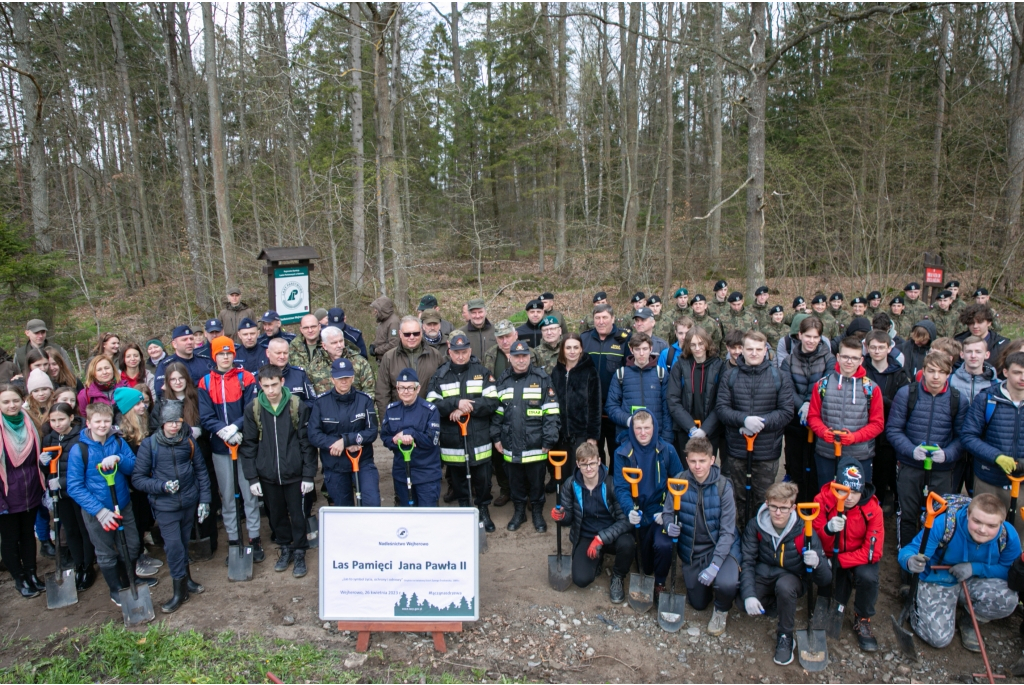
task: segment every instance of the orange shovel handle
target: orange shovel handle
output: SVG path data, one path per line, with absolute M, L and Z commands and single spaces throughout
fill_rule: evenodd
M 354 472 L 359 473 L 359 463 L 363 450 L 362 445 L 354 448 L 346 448 L 346 455 L 350 461 Z
M 819 515 L 821 506 L 817 501 L 813 503 L 799 503 L 796 508 L 798 516 L 804 521 L 805 537 L 810 537 L 813 531 L 813 520 Z
M 696 420 L 696 418 L 693 422 L 697 428 L 700 428 L 702 424 L 702 421 L 700 420 Z
M 838 513 L 843 514 L 845 507 L 845 501 L 851 492 L 851 488 L 847 486 L 833 481 L 830 484 L 831 493 L 837 498 L 837 509 Z
M 42 452 L 49 452 L 54 453 L 49 464 L 49 474 L 52 476 L 57 474 L 58 461 L 62 454 L 62 447 L 57 446 L 43 448 Z
M 467 437 L 468 433 L 468 424 L 470 416 L 468 412 L 456 420 L 462 437 Z
M 621 471 L 623 478 L 631 485 L 631 495 L 635 500 L 638 496 L 638 483 L 642 480 L 643 474 L 642 470 L 638 468 L 624 467 Z
M 687 492 L 689 484 L 688 480 L 684 479 L 670 478 L 667 481 L 667 486 L 668 492 L 673 496 L 673 507 L 674 511 L 678 512 L 680 508 L 680 501 L 682 496 Z
M 238 445 L 227 444 L 231 457 L 232 461 L 237 461 Z
M 746 442 L 747 447 L 747 451 L 752 452 L 754 448 L 754 444 L 757 434 L 750 436 L 744 435 Z
M 812 429 L 808 428 L 807 431 L 807 442 L 809 443 L 813 443 L 814 441 L 814 437 L 815 437 Z
M 925 520 L 924 524 L 925 528 L 931 528 L 935 518 L 946 510 L 948 502 L 932 490 L 929 494 L 925 504 Z
M 554 468 L 556 482 L 561 480 L 561 471 L 562 467 L 567 461 L 568 456 L 566 451 L 549 451 L 548 458 L 549 462 Z M 560 460 L 555 458 L 560 456 Z
M 836 429 L 830 431 L 833 437 L 834 445 L 834 454 L 837 459 L 842 456 L 842 444 L 838 437 L 851 433 L 850 431 L 843 429 Z
M 1010 494 L 1012 498 L 1018 497 L 1021 482 L 1024 482 L 1024 477 L 1016 477 L 1009 475 L 1007 477 L 1011 482 L 1011 487 Z

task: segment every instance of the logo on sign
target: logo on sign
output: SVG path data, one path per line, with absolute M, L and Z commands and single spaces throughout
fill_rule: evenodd
M 279 284 L 278 297 L 279 308 L 286 310 L 294 311 L 302 309 L 306 299 L 305 284 L 300 280 L 289 279 Z
M 408 531 L 406 528 L 402 527 L 396 530 L 396 534 L 397 538 L 403 540 L 408 537 Z

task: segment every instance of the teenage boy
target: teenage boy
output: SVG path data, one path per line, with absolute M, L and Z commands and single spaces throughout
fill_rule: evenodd
M 998 333 L 995 324 L 996 315 L 988 305 L 975 304 L 965 307 L 960 314 L 960 321 L 967 330 L 967 334 L 979 337 L 985 340 L 991 359 L 996 360 L 1004 346 L 1009 344 L 1009 340 Z
M 816 382 L 810 397 L 807 424 L 819 439 L 814 450 L 819 489 L 833 479 L 838 471 L 834 441 L 839 440 L 843 454 L 856 458 L 860 462 L 866 481 L 871 482 L 875 439 L 884 429 L 884 405 L 882 394 L 871 380 L 866 378 L 866 370 L 863 365 L 862 342 L 850 335 L 840 342 L 835 369 Z
M 687 590 L 688 602 L 698 611 L 703 611 L 714 599 L 714 608 L 708 627 L 708 633 L 717 637 L 725 632 L 728 612 L 737 594 L 739 582 L 740 537 L 736 528 L 736 508 L 732 484 L 714 464 L 715 458 L 711 442 L 705 437 L 690 438 L 686 445 L 686 469 L 675 477 L 689 481 L 689 487 L 681 499 L 678 524 L 673 523 L 674 505 L 671 494 L 666 498 L 662 519 L 666 524 L 667 537 L 678 541 L 677 552 L 682 563 L 682 574 Z
M 113 406 L 94 402 L 86 408 L 86 429 L 81 432 L 78 442 L 71 448 L 68 458 L 67 493 L 81 508 L 85 526 L 95 550 L 101 572 L 109 587 L 111 600 L 120 607 L 119 591 L 128 587 L 129 581 L 124 562 L 119 556 L 117 529 L 123 527 L 130 559 L 126 561 L 134 566 L 142 550 L 130 498 L 129 481 L 134 468 L 135 456 L 127 442 L 112 434 Z M 115 483 L 118 505 L 116 512 L 109 486 L 98 468 L 108 472 L 116 468 Z M 154 577 L 136 577 L 136 585 L 145 583 L 151 588 L 159 581 Z
M 626 365 L 617 370 L 611 380 L 604 411 L 619 429 L 616 438 L 619 444 L 625 443 L 631 417 L 637 408 L 645 408 L 657 417 L 661 430 L 661 439 L 671 444 L 673 435 L 667 402 L 668 372 L 664 367 L 659 367 L 652 348 L 651 338 L 645 333 L 635 333 L 630 339 L 628 345 L 632 354 L 627 360 Z
M 884 420 L 888 423 L 892 402 L 898 390 L 908 384 L 908 380 L 891 346 L 891 340 L 886 332 L 877 329 L 872 331 L 863 339 L 867 354 L 863 363 L 867 377 L 873 381 L 882 395 Z M 884 431 L 875 438 L 875 454 L 873 462 L 873 476 L 872 481 L 876 487 L 876 494 L 885 511 L 892 514 L 896 493 L 896 459 L 894 450 Z
M 279 557 L 274 567 L 275 572 L 284 572 L 294 560 L 293 575 L 297 579 L 306 575 L 305 551 L 309 548 L 306 533 L 306 519 L 303 508 L 303 497 L 312 492 L 317 469 L 317 453 L 307 440 L 308 406 L 285 387 L 282 369 L 268 364 L 259 371 L 258 380 L 261 392 L 245 407 L 241 442 L 238 455 L 250 493 L 256 497 L 263 497 L 280 549 Z M 224 505 L 225 512 L 231 507 Z
M 777 612 L 778 620 L 774 664 L 787 665 L 793 661 L 796 602 L 806 592 L 805 583 L 810 568 L 812 582 L 820 588 L 831 583 L 831 569 L 817 535 L 812 531 L 810 538 L 805 537 L 803 522 L 797 515 L 796 506 L 798 488 L 795 483 L 773 483 L 765 492 L 765 501 L 745 527 L 742 540 L 742 554 L 744 562 L 740 574 L 740 592 L 747 614 L 753 616 Z
M 987 362 L 991 357 L 985 338 L 970 335 L 962 340 L 960 356 L 963 362 L 952 374 L 949 381 L 952 387 L 960 391 L 962 398 L 971 403 L 978 394 L 998 384 L 995 368 Z M 954 469 L 954 492 L 960 492 L 965 485 L 970 496 L 974 494 L 973 455 L 968 451 Z
M 814 529 L 831 564 L 839 563 L 836 588 L 831 588 L 832 596 L 843 606 L 847 605 L 851 592 L 856 589 L 855 610 L 853 628 L 860 648 L 868 653 L 878 651 L 878 643 L 872 632 L 871 623 L 879 590 L 879 572 L 884 540 L 884 523 L 881 507 L 874 493 L 874 487 L 868 480 L 858 461 L 853 457 L 844 456 L 840 461 L 835 483 L 849 488 L 842 515 L 838 511 L 838 502 L 830 483 L 824 484 L 814 500 L 821 505 L 820 513 L 814 520 Z
M 1013 613 L 1018 603 L 1018 594 L 1007 587 L 1007 577 L 1011 564 L 1021 556 L 1020 538 L 1014 528 L 1005 522 L 1006 506 L 998 497 L 990 493 L 976 495 L 969 505 L 949 509 L 935 519 L 926 549 L 918 552 L 923 531 L 899 552 L 899 564 L 909 573 L 921 574 L 917 592 L 915 611 L 911 613 L 911 626 L 919 637 L 933 647 L 942 648 L 952 642 L 958 605 L 967 605 L 961 582 L 965 581 L 972 601 L 974 614 L 980 624 L 1007 617 Z M 970 622 L 961 614 L 961 639 L 965 650 L 980 652 L 979 638 Z M 948 570 L 935 570 L 933 566 L 949 566 Z

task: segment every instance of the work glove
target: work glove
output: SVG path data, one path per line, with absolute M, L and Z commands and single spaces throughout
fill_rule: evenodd
M 698 578 L 699 581 L 702 585 L 710 587 L 713 583 L 720 569 L 720 568 L 717 564 L 711 563 L 708 567 L 701 572 Z
M 552 507 L 551 513 L 551 517 L 553 521 L 559 522 L 563 520 L 565 516 L 565 512 L 560 506 Z
M 910 573 L 918 574 L 923 572 L 926 567 L 928 559 L 924 554 L 917 554 L 910 557 L 907 561 L 907 568 Z
M 666 531 L 667 535 L 674 540 L 679 538 L 681 531 L 681 526 L 677 523 L 671 523 L 667 525 Z
M 1000 455 L 995 458 L 995 463 L 1008 475 L 1012 473 L 1016 469 L 1017 465 L 1015 461 L 1011 457 L 1004 455 Z
M 807 425 L 807 420 L 809 409 L 809 402 L 804 402 L 800 407 L 798 411 L 799 418 L 801 425 Z
M 696 438 L 698 437 L 703 438 L 707 438 L 705 431 L 701 428 L 695 427 L 691 429 L 688 435 L 689 438 Z
M 203 523 L 210 514 L 210 503 L 200 503 L 197 508 L 197 518 L 199 523 Z
M 759 433 L 764 427 L 765 423 L 762 417 L 755 416 L 747 416 L 744 420 L 744 427 L 751 433 Z
M 60 489 L 60 483 L 59 478 L 53 478 L 48 480 L 48 485 L 50 490 L 55 492 Z
M 102 508 L 98 513 L 96 517 L 97 520 L 101 525 L 104 531 L 111 532 L 117 529 L 122 516 L 108 509 Z
M 223 441 L 228 442 L 238 431 L 237 427 L 233 424 L 228 424 L 221 429 L 215 434 Z
M 826 531 L 833 535 L 837 534 L 845 529 L 846 518 L 845 514 L 840 516 L 837 516 L 828 521 L 826 525 Z
M 239 431 L 230 437 L 226 442 L 227 444 L 236 446 L 241 444 L 243 440 L 243 434 Z
M 824 435 L 824 439 L 826 443 L 830 444 L 834 444 L 835 440 L 835 434 L 831 430 L 827 430 Z
M 164 482 L 163 489 L 167 494 L 174 494 L 178 492 L 180 484 L 178 480 Z
M 54 501 L 50 495 L 48 491 L 44 491 L 42 497 L 42 505 L 47 509 L 52 512 L 54 511 Z
M 312 492 L 314 488 L 314 483 L 307 481 L 302 481 L 300 486 L 300 490 L 303 495 L 306 495 Z
M 263 493 L 261 483 L 257 482 L 250 485 L 250 490 L 251 494 L 257 497 L 262 497 Z
M 950 567 L 949 572 L 957 581 L 963 582 L 972 577 L 973 573 L 972 563 L 968 562 L 961 562 Z
M 929 451 L 925 449 L 924 445 L 919 445 L 914 448 L 913 455 L 914 460 L 923 462 L 929 455 Z
M 52 460 L 53 452 L 41 452 L 38 457 L 39 463 L 43 466 L 48 466 Z
M 114 469 L 119 462 L 121 458 L 117 455 L 112 455 L 104 458 L 101 462 L 100 466 L 103 471 L 110 471 Z
M 593 560 L 597 559 L 601 549 L 604 543 L 603 542 L 599 535 L 595 535 L 586 552 L 588 557 Z
M 635 526 L 639 525 L 641 521 L 641 514 L 639 510 L 633 509 L 628 513 L 628 519 L 629 523 Z
M 654 515 L 654 520 L 657 525 L 663 525 L 663 512 L 659 512 Z
M 198 425 L 194 427 L 190 427 L 193 439 L 197 439 L 201 436 L 202 430 Z
M 816 551 L 808 549 L 803 552 L 803 561 L 806 566 L 813 569 L 817 567 L 820 561 L 819 557 Z
M 946 460 L 946 455 L 943 449 L 937 448 L 931 452 L 932 459 L 934 463 L 944 463 Z
M 848 446 L 854 444 L 854 436 L 852 431 L 848 431 L 839 435 L 839 439 L 842 445 Z
M 764 614 L 764 609 L 759 600 L 755 597 L 744 599 L 744 607 L 749 616 L 756 616 Z
M 749 437 L 755 435 L 756 435 L 756 433 L 748 431 L 745 427 L 741 427 L 740 429 L 739 427 L 739 433 L 744 436 Z

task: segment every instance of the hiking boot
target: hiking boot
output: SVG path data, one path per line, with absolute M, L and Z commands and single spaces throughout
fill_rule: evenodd
M 658 607 L 661 594 L 665 591 L 666 586 L 662 583 L 663 584 L 655 584 L 653 594 L 653 603 L 655 607 Z
M 56 550 L 55 546 L 52 541 L 48 540 L 40 540 L 40 551 L 43 556 L 49 558 L 54 558 L 56 554 Z
M 533 509 L 532 516 L 533 524 L 537 532 L 541 533 L 545 533 L 547 529 L 546 524 L 541 507 L 538 506 Z
M 189 600 L 189 591 L 187 585 L 187 577 L 182 578 L 176 578 L 172 579 L 173 587 L 173 594 L 171 599 L 160 607 L 163 613 L 174 613 L 181 605 Z
M 716 607 L 713 611 L 712 617 L 709 622 L 707 630 L 710 635 L 715 636 L 719 636 L 725 633 L 728 614 L 729 613 L 720 611 Z
M 526 512 L 525 503 L 515 503 L 515 510 L 513 516 L 507 526 L 507 531 L 516 531 L 526 520 Z
M 493 500 L 493 506 L 498 507 L 502 507 L 510 501 L 510 495 L 504 492 L 500 492 L 498 497 Z
M 980 653 L 981 649 L 979 643 L 978 636 L 973 627 L 970 623 L 961 624 L 960 631 L 961 641 L 964 648 L 969 651 L 976 653 Z
M 446 503 L 450 503 L 456 499 L 456 494 L 452 485 L 449 485 L 445 494 L 443 497 L 443 501 Z
M 283 572 L 287 570 L 292 559 L 292 550 L 286 546 L 281 546 L 279 549 L 279 557 L 274 566 L 274 572 Z
M 96 579 L 96 575 L 94 567 L 91 564 L 82 568 L 77 569 L 75 574 L 76 588 L 80 593 L 93 585 Z
M 194 581 L 191 576 L 190 566 L 186 564 L 186 584 L 189 594 L 202 594 L 205 590 L 204 586 Z
M 265 559 L 265 552 L 262 547 L 261 538 L 258 536 L 251 539 L 250 544 L 253 550 L 253 563 L 262 563 Z
M 164 562 L 150 556 L 144 552 L 140 554 L 138 561 L 143 561 L 147 564 L 156 568 L 161 568 L 164 564 Z
M 609 592 L 610 601 L 615 604 L 620 604 L 625 601 L 624 592 L 623 578 L 622 578 L 614 574 L 611 577 Z
M 870 618 L 858 616 L 855 614 L 853 627 L 860 649 L 866 652 L 876 652 L 878 649 L 878 644 L 876 639 L 872 634 Z
M 142 578 L 155 576 L 158 572 L 158 567 L 150 563 L 152 559 L 145 555 L 140 555 L 135 564 L 135 575 Z
M 785 633 L 778 633 L 777 639 L 777 643 L 773 660 L 775 664 L 784 666 L 792 663 L 794 655 L 794 641 L 793 636 Z
M 293 570 L 293 577 L 298 578 L 304 577 L 307 573 L 307 568 L 305 558 L 305 554 L 306 550 L 300 549 L 295 549 L 292 554 L 294 563 Z
M 497 529 L 490 517 L 487 505 L 482 505 L 479 510 L 479 516 L 480 520 L 483 524 L 484 529 L 488 534 L 493 532 Z

